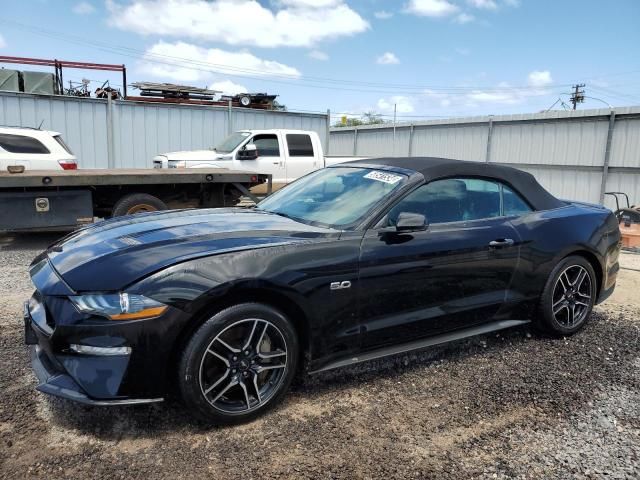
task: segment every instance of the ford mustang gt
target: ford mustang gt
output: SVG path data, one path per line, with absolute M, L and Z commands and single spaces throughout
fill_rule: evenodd
M 617 277 L 620 236 L 615 216 L 602 206 L 559 200 L 542 188 L 532 175 L 506 166 L 435 158 L 389 158 L 350 162 L 315 171 L 274 194 L 252 209 L 205 209 L 147 213 L 104 221 L 74 232 L 35 258 L 29 270 L 36 290 L 24 309 L 25 335 L 42 392 L 93 405 L 117 405 L 162 401 L 170 391 L 179 393 L 190 412 L 215 424 L 248 421 L 278 403 L 297 371 L 317 372 L 528 323 L 557 336 L 571 335 L 586 325 L 594 305 L 612 293 Z

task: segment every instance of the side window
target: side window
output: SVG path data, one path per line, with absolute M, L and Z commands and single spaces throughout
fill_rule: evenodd
M 388 216 L 389 225 L 395 225 L 398 215 L 402 212 L 420 213 L 424 215 L 430 224 L 464 221 L 496 217 L 500 216 L 500 186 L 495 182 L 479 179 L 446 179 L 432 182 L 420 187 L 406 197 L 392 209 Z
M 503 211 L 505 216 L 519 216 L 534 211 L 525 201 L 522 197 L 507 186 L 503 185 Z
M 311 138 L 308 134 L 287 134 L 286 136 L 288 147 L 289 156 L 294 157 L 313 157 L 314 153 Z
M 252 139 L 252 143 L 256 146 L 259 156 L 280 156 L 278 140 L 276 134 L 265 134 L 263 135 L 257 135 Z
M 47 154 L 51 152 L 38 140 L 34 138 L 22 135 L 0 134 L 0 147 L 6 151 L 12 153 L 35 154 Z
M 487 218 L 492 218 L 501 216 L 500 201 L 500 184 L 491 181 L 479 179 L 465 179 L 466 191 L 467 199 L 464 205 L 464 220 L 475 220 Z

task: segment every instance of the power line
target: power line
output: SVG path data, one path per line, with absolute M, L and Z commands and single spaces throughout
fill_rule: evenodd
M 601 87 L 590 87 L 591 89 L 602 93 L 605 95 L 620 99 L 627 101 L 631 100 L 635 102 L 640 102 L 640 97 L 638 96 L 626 93 L 614 91 L 609 88 Z
M 295 84 L 276 80 L 272 77 L 296 81 L 295 86 L 308 81 L 310 88 L 330 88 L 338 90 L 378 93 L 402 93 L 412 95 L 427 90 L 450 95 L 465 95 L 474 91 L 482 90 L 486 92 L 520 90 L 529 89 L 531 86 L 510 86 L 498 87 L 476 86 L 441 86 L 398 84 L 390 84 L 308 76 L 296 76 L 289 74 L 275 73 L 268 73 L 268 78 L 264 78 L 264 71 L 221 64 L 217 64 L 167 55 L 146 52 L 126 47 L 94 41 L 89 41 L 79 36 L 64 34 L 0 18 L 0 22 L 41 35 L 85 46 L 90 45 L 101 50 L 153 63 L 244 78 L 257 79 L 276 83 Z M 360 86 L 375 88 L 388 88 L 393 90 L 378 90 L 357 88 L 349 88 L 330 86 L 325 84 Z M 548 85 L 546 88 L 565 88 L 568 84 Z M 404 92 L 397 92 L 398 87 L 418 91 Z

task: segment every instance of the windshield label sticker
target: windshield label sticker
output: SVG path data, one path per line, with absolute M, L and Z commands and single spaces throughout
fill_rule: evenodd
M 387 173 L 378 171 L 372 171 L 364 176 L 364 178 L 370 179 L 383 182 L 389 184 L 394 184 L 402 180 L 402 176 Z

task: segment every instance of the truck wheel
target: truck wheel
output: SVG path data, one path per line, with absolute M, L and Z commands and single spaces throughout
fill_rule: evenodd
M 167 205 L 161 200 L 151 195 L 142 193 L 135 193 L 126 195 L 117 201 L 114 206 L 112 212 L 112 216 L 115 217 L 134 214 L 138 213 L 155 211 L 168 209 Z

